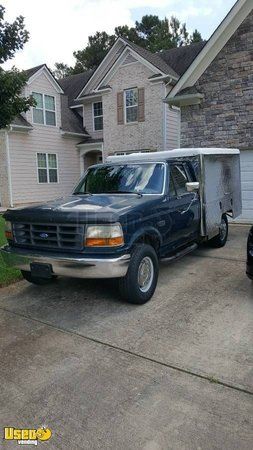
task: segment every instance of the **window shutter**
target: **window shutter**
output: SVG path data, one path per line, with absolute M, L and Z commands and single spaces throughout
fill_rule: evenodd
M 125 124 L 124 123 L 124 111 L 123 106 L 124 108 L 123 101 L 123 92 L 118 92 L 117 95 L 117 120 L 119 125 Z
M 145 103 L 144 88 L 139 88 L 138 91 L 138 121 L 140 122 L 144 122 L 145 120 Z

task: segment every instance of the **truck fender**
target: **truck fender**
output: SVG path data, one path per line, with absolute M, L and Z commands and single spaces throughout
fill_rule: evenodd
M 158 241 L 158 246 L 160 247 L 162 243 L 162 236 L 160 232 L 155 228 L 151 226 L 149 226 L 138 230 L 132 235 L 129 244 L 131 248 L 135 243 L 143 238 L 148 237 L 155 239 Z

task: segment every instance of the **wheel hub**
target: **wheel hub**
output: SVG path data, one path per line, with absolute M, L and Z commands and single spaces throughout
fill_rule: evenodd
M 143 292 L 147 292 L 150 288 L 152 284 L 154 275 L 154 268 L 152 260 L 150 257 L 146 256 L 142 260 L 139 266 L 138 273 L 138 283 L 141 291 Z

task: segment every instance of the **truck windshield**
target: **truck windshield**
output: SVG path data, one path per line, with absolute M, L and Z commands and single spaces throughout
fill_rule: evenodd
M 83 194 L 88 193 L 92 194 L 111 193 L 125 193 L 148 194 L 161 194 L 163 190 L 164 180 L 164 174 L 165 166 L 161 163 L 145 163 L 143 164 L 127 164 L 117 165 L 109 164 L 90 168 L 75 190 L 73 194 Z

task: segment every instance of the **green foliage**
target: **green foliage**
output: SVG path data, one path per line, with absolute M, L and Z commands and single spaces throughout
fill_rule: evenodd
M 117 38 L 120 36 L 125 38 L 136 44 L 141 46 L 153 52 L 159 52 L 159 51 L 192 43 L 202 41 L 201 35 L 196 29 L 191 36 L 186 28 L 186 24 L 181 22 L 175 17 L 161 19 L 156 15 L 145 15 L 140 22 L 136 21 L 134 28 L 127 25 L 116 27 L 113 35 L 109 35 L 105 32 L 98 32 L 94 35 L 88 37 L 88 44 L 84 49 L 74 52 L 76 60 L 74 68 L 70 67 L 63 63 L 57 63 L 54 72 L 55 76 L 58 77 L 58 71 L 59 66 L 64 69 L 61 74 L 66 76 L 75 73 L 79 73 L 88 69 L 93 69 L 97 67 L 103 59 L 106 54 Z
M 192 44 L 193 43 L 201 42 L 202 41 L 202 37 L 200 33 L 196 28 L 192 35 L 191 40 Z
M 109 35 L 105 32 L 96 32 L 95 36 L 89 36 L 88 41 L 88 45 L 82 50 L 74 52 L 74 55 L 76 59 L 76 64 L 81 71 L 88 69 L 93 69 L 97 67 L 105 56 L 108 51 L 116 40 L 116 35 Z
M 54 76 L 58 79 L 60 79 L 68 76 L 73 74 L 73 72 L 74 68 L 67 65 L 68 64 L 60 63 L 55 63 L 55 65 Z
M 28 110 L 34 103 L 33 98 L 26 98 L 21 96 L 23 88 L 26 82 L 26 78 L 25 74 L 20 72 L 14 68 L 9 71 L 4 71 L 0 66 L 0 103 L 1 107 L 0 120 L 0 129 L 8 126 L 14 118 L 17 115 Z M 0 64 L 2 64 L 9 59 L 13 58 L 16 51 L 22 49 L 29 37 L 29 33 L 24 29 L 24 18 L 20 16 L 11 24 L 4 21 L 4 16 L 5 8 L 0 4 Z
M 21 274 L 19 270 L 14 269 L 6 267 L 6 266 L 0 254 L 0 287 L 7 285 L 19 279 L 21 279 Z M 5 223 L 3 218 L 0 214 L 0 246 L 6 244 L 6 240 L 4 234 L 4 223 Z

